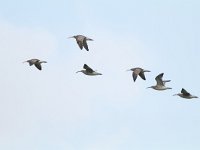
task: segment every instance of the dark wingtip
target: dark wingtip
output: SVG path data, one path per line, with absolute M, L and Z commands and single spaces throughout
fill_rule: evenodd
M 86 64 L 84 64 L 83 67 L 85 69 L 89 66 Z

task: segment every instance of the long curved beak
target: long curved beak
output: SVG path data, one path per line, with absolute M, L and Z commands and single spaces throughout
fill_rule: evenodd
M 177 96 L 179 94 L 175 94 L 172 96 Z
M 170 82 L 172 80 L 163 80 L 163 82 Z
M 131 69 L 127 69 L 129 70 L 125 70 L 128 71 L 133 71 Z
M 78 73 L 82 71 L 80 71 L 75 72 Z
M 72 37 L 67 37 L 70 38 L 74 38 L 74 36 L 70 36 Z
M 153 87 L 148 87 L 145 89 L 151 88 Z
M 28 61 L 25 61 L 21 63 L 26 63 Z

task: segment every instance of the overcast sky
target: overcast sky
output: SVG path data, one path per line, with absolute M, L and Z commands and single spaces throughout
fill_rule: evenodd
M 106 0 L 70 0 L 5 0 L 0 0 L 0 66 L 1 70 L 0 77 L 0 149 L 5 150 L 134 150 L 200 150 L 200 99 L 187 100 L 173 95 L 180 92 L 182 87 L 192 94 L 200 96 L 200 81 L 199 77 L 200 71 L 198 66 L 200 62 L 200 0 L 170 0 L 166 1 L 156 0 L 126 0 L 122 1 Z M 172 81 L 166 84 L 173 90 L 159 91 L 145 88 L 156 84 L 154 77 L 163 72 L 164 78 Z M 90 51 L 80 50 L 74 39 L 68 39 L 69 36 L 81 34 L 93 39 L 95 41 L 88 41 Z M 146 74 L 146 82 L 140 78 L 134 83 L 130 72 L 125 71 L 134 67 L 140 67 L 152 71 Z M 81 70 L 85 63 L 104 75 L 95 77 L 87 76 L 81 73 L 76 74 L 76 71 Z M 37 58 L 49 62 L 42 65 L 44 70 L 40 71 L 34 67 L 22 62 L 32 58 Z

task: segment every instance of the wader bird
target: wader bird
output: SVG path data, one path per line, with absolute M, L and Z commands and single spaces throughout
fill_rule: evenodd
M 183 88 L 182 87 L 181 93 L 175 94 L 173 95 L 176 96 L 176 95 L 182 97 L 183 98 L 190 99 L 195 98 L 199 98 L 196 96 L 192 95 Z
M 155 86 L 147 87 L 150 88 L 157 90 L 164 90 L 171 89 L 173 88 L 167 87 L 165 85 L 166 82 L 170 82 L 172 80 L 163 80 L 162 78 L 164 74 L 165 73 L 162 73 L 158 75 L 155 79 L 157 83 Z
M 81 72 L 85 74 L 86 75 L 94 76 L 97 75 L 102 75 L 102 74 L 97 72 L 92 69 L 86 64 L 84 64 L 83 68 L 86 70 L 81 70 L 76 72 L 76 73 Z
M 91 39 L 85 36 L 81 35 L 75 35 L 77 36 L 68 37 L 71 38 L 75 38 L 77 43 L 82 51 L 83 47 L 88 51 L 89 51 L 88 44 L 87 46 L 87 41 L 93 41 L 93 39 Z
M 144 80 L 146 80 L 144 73 L 145 72 L 151 72 L 149 70 L 145 70 L 141 68 L 137 67 L 139 68 L 133 68 L 129 70 L 126 71 L 133 71 L 132 74 L 132 76 L 135 83 L 136 80 L 138 75 Z
M 32 59 L 28 60 L 22 63 L 28 62 L 31 67 L 33 64 L 34 64 L 37 69 L 42 70 L 41 62 L 42 63 L 48 63 L 46 61 L 42 61 L 38 59 Z

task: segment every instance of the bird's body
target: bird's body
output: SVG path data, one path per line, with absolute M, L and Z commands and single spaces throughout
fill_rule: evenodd
M 97 72 L 92 69 L 86 64 L 84 64 L 83 68 L 86 70 L 81 70 L 76 72 L 76 73 L 81 72 L 85 74 L 85 75 L 94 76 L 98 75 L 102 75 L 102 74 Z
M 93 39 L 91 39 L 85 36 L 81 35 L 76 35 L 68 38 L 75 38 L 77 43 L 81 50 L 83 49 L 83 47 L 88 51 L 89 51 L 88 44 L 87 46 L 87 41 L 93 41 Z
M 132 76 L 135 83 L 136 80 L 138 75 L 144 80 L 146 80 L 144 73 L 145 72 L 151 72 L 149 70 L 145 70 L 141 68 L 137 67 L 138 68 L 133 68 L 129 70 L 126 71 L 133 71 L 132 74 Z
M 172 88 L 160 85 L 154 85 L 156 86 L 152 86 L 148 88 L 152 88 L 156 90 L 161 91 L 169 89 L 173 89 Z
M 190 99 L 195 98 L 199 98 L 196 96 L 192 95 L 183 88 L 182 87 L 181 93 L 175 94 L 173 95 L 176 96 L 176 95 L 182 97 L 183 98 Z
M 38 59 L 31 59 L 26 61 L 23 63 L 28 62 L 30 66 L 35 65 L 36 68 L 40 70 L 42 70 L 41 62 L 42 63 L 48 63 L 46 61 L 42 61 Z
M 155 86 L 147 87 L 150 88 L 161 91 L 169 89 L 173 89 L 169 87 L 166 87 L 165 84 L 166 82 L 170 82 L 172 80 L 163 80 L 162 78 L 164 74 L 165 73 L 162 73 L 158 75 L 158 77 L 157 75 L 155 79 L 157 83 Z

